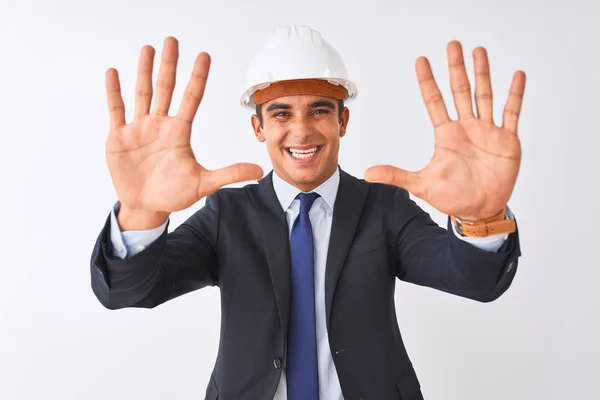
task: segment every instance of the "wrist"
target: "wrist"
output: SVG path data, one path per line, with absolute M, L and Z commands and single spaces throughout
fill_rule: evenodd
M 121 231 L 138 230 L 147 230 L 156 228 L 162 225 L 168 220 L 170 213 L 166 212 L 159 212 L 136 209 L 131 209 L 125 206 L 121 205 L 116 216 Z
M 483 222 L 490 222 L 505 219 L 506 215 L 507 208 L 505 207 L 493 213 L 488 212 L 484 214 L 466 215 L 459 215 L 453 214 L 452 216 L 459 219 L 464 222 L 472 223 Z
M 502 210 L 490 216 L 478 217 L 470 219 L 459 217 L 455 215 L 450 215 L 451 220 L 458 234 L 462 236 L 473 237 L 485 237 L 503 233 L 512 233 L 516 231 L 516 224 L 514 220 L 507 218 L 507 207 L 504 207 Z

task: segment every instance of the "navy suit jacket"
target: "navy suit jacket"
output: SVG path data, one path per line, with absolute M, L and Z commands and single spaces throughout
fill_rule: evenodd
M 207 286 L 219 286 L 221 298 L 221 326 L 218 353 L 206 392 L 207 400 L 257 400 L 272 399 L 286 361 L 286 339 L 289 320 L 290 282 L 289 235 L 286 218 L 274 192 L 271 172 L 257 183 L 238 188 L 223 188 L 206 198 L 206 204 L 172 232 L 166 232 L 143 251 L 123 260 L 112 255 L 109 218 L 98 236 L 91 258 L 91 288 L 101 304 L 111 310 L 131 307 L 152 308 L 172 299 Z M 410 198 L 407 191 L 393 186 L 366 182 L 342 171 L 335 205 L 327 260 L 325 290 L 327 325 L 330 346 L 344 398 L 348 400 L 371 399 L 419 400 L 423 398 L 419 382 L 404 345 L 397 321 L 394 296 L 397 279 L 482 302 L 490 302 L 500 297 L 509 287 L 515 275 L 520 254 L 518 232 L 511 234 L 498 252 L 487 252 L 461 240 L 452 233 L 449 218 L 447 228 L 440 227 Z

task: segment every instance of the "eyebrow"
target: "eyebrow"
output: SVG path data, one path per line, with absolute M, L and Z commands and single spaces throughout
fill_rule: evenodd
M 288 110 L 292 108 L 289 104 L 281 103 L 274 103 L 270 105 L 269 105 L 266 111 L 268 112 L 279 109 L 284 109 Z
M 314 102 L 309 105 L 310 108 L 324 107 L 329 108 L 332 110 L 335 110 L 335 106 L 332 102 L 324 100 L 320 100 L 315 102 Z

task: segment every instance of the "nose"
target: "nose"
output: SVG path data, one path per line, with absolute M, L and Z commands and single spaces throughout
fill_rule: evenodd
M 308 116 L 296 116 L 293 120 L 289 121 L 289 133 L 292 137 L 301 141 L 306 140 L 314 135 L 314 128 Z

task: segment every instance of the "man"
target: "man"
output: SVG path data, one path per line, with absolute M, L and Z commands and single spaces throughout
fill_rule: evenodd
M 106 73 L 111 126 L 106 148 L 108 166 L 119 198 L 98 238 L 91 259 L 92 288 L 99 301 L 110 310 L 131 307 L 153 308 L 174 298 L 209 285 L 221 288 L 222 320 L 218 357 L 206 392 L 206 399 L 423 399 L 420 384 L 405 349 L 396 319 L 394 300 L 396 278 L 482 302 L 494 301 L 508 289 L 515 275 L 520 250 L 516 222 L 507 205 L 517 177 L 521 157 L 517 125 L 526 78 L 522 72 L 515 73 L 501 127 L 494 125 L 488 61 L 484 48 L 474 50 L 476 115 L 472 111 L 471 92 L 460 43 L 452 41 L 448 46 L 451 82 L 459 120 L 450 120 L 426 58 L 417 59 L 416 70 L 425 103 L 435 129 L 436 150 L 428 167 L 413 173 L 390 166 L 370 167 L 363 181 L 347 174 L 338 166 L 339 139 L 345 135 L 349 120 L 347 103 L 357 96 L 356 86 L 348 79 L 343 61 L 333 47 L 308 27 L 281 28 L 251 62 L 241 104 L 256 111 L 251 120 L 256 139 L 265 143 L 274 169 L 265 176 L 259 166 L 241 163 L 211 172 L 197 163 L 190 147 L 191 124 L 204 93 L 211 58 L 203 52 L 197 57 L 178 115 L 168 117 L 179 49 L 173 37 L 165 41 L 152 111 L 152 47 L 144 47 L 140 55 L 134 121 L 126 125 L 117 71 L 111 69 Z M 447 230 L 439 226 L 408 197 L 410 191 L 449 216 Z M 187 208 L 204 197 L 206 204 L 171 233 L 167 231 L 170 213 Z M 260 180 L 240 188 L 222 188 L 229 183 Z

